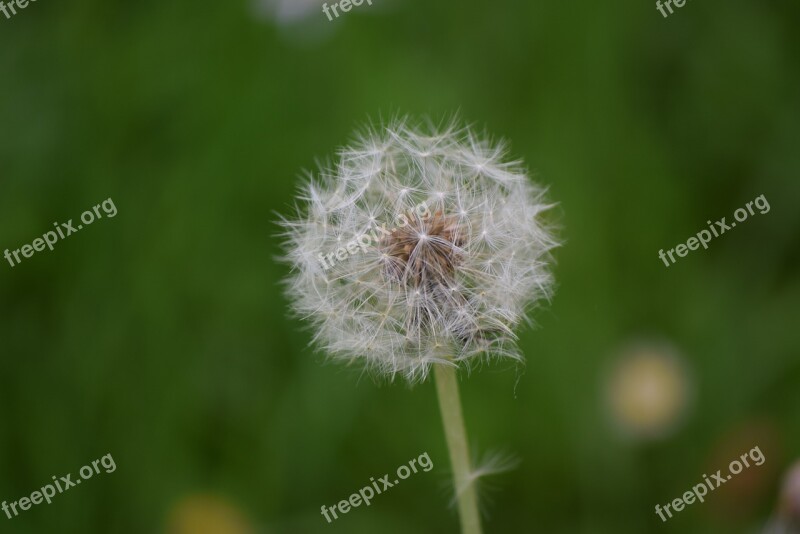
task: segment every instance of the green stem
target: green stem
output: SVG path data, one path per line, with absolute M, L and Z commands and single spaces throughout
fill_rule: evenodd
M 437 364 L 433 366 L 440 409 L 453 472 L 458 507 L 462 530 L 462 534 L 481 534 L 481 526 L 475 485 L 468 480 L 471 472 L 468 445 L 463 417 L 456 373 L 456 369 L 451 366 Z

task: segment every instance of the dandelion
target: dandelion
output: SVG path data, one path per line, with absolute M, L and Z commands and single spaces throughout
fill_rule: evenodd
M 285 286 L 294 312 L 313 326 L 313 343 L 332 358 L 359 365 L 374 374 L 391 380 L 401 376 L 410 383 L 425 381 L 433 369 L 458 496 L 463 532 L 480 532 L 480 526 L 455 371 L 500 358 L 522 362 L 514 331 L 534 305 L 552 296 L 551 252 L 559 243 L 541 215 L 554 205 L 545 201 L 545 190 L 531 182 L 519 162 L 506 161 L 504 144 L 492 142 L 452 123 L 442 129 L 420 127 L 399 119 L 384 127 L 369 128 L 356 138 L 352 146 L 340 150 L 336 164 L 309 178 L 298 196 L 301 203 L 294 218 L 283 218 L 286 258 L 292 269 Z M 357 243 L 370 243 L 359 250 Z

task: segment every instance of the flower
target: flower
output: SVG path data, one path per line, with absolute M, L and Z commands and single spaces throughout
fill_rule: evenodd
M 242 512 L 232 503 L 221 497 L 211 494 L 191 494 L 184 497 L 172 507 L 166 529 L 167 534 L 251 534 L 255 532 Z
M 505 161 L 505 148 L 452 123 L 441 129 L 420 127 L 398 118 L 385 127 L 369 128 L 357 137 L 352 146 L 339 150 L 336 166 L 311 176 L 301 190 L 295 219 L 281 219 L 287 262 L 293 267 L 285 285 L 294 311 L 315 326 L 314 342 L 334 358 L 364 365 L 367 369 L 392 379 L 398 374 L 413 382 L 426 379 L 432 364 L 469 364 L 493 357 L 523 360 L 516 346 L 514 328 L 525 319 L 530 306 L 552 296 L 551 250 L 559 244 L 550 226 L 542 220 L 542 214 L 554 205 L 545 200 L 545 190 L 531 182 L 519 162 Z
M 287 25 L 301 21 L 312 16 L 321 14 L 320 5 L 316 0 L 256 0 L 253 4 L 260 15 L 273 17 L 277 22 Z
M 684 367 L 679 351 L 666 342 L 637 341 L 631 342 L 622 349 L 606 382 L 605 389 L 606 401 L 611 414 L 619 429 L 629 436 L 644 439 L 657 439 L 668 435 L 680 421 L 686 410 L 691 397 L 691 389 L 688 374 Z
M 785 477 L 780 497 L 779 513 L 788 528 L 800 530 L 800 461 L 796 461 L 789 469 Z

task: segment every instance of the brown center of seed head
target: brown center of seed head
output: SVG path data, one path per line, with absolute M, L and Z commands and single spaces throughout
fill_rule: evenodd
M 382 248 L 387 257 L 385 272 L 392 279 L 405 282 L 415 287 L 429 287 L 433 284 L 440 284 L 451 278 L 462 253 L 460 249 L 464 241 L 462 230 L 455 217 L 444 215 L 441 210 L 423 217 L 415 215 L 405 218 L 409 223 L 395 229 L 389 234 L 384 236 L 381 241 Z

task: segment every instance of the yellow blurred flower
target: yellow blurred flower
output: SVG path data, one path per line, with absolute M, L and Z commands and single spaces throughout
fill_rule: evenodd
M 170 513 L 166 530 L 167 534 L 253 534 L 254 530 L 237 507 L 220 497 L 212 495 L 197 494 L 186 496 L 175 505 Z
M 661 438 L 674 428 L 685 411 L 690 395 L 688 378 L 676 350 L 666 344 L 644 343 L 637 343 L 622 350 L 619 358 L 614 365 L 606 383 L 606 401 L 612 418 L 624 433 L 641 438 Z

